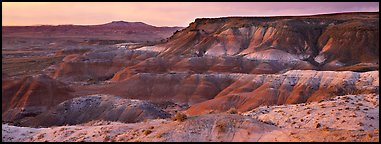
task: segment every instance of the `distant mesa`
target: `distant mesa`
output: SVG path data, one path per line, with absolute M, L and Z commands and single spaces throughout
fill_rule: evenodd
M 151 25 L 149 25 L 145 23 L 141 22 L 135 22 L 119 21 L 112 21 L 112 22 L 104 24 L 102 25 L 105 26 L 149 26 L 154 27 Z

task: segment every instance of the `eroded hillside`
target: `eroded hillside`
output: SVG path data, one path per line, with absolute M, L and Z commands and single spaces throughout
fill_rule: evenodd
M 2 101 L 3 141 L 379 141 L 379 70 L 379 26 L 378 13 L 363 12 L 319 15 L 311 16 L 198 18 L 188 26 L 169 37 L 168 32 L 177 28 L 164 28 L 165 30 L 142 23 L 129 23 L 118 21 L 102 25 L 88 27 L 72 26 L 55 26 L 25 27 L 14 32 L 3 38 L 3 51 L 2 92 Z M 133 34 L 127 43 L 122 36 L 132 29 L 136 29 L 142 36 L 152 34 L 148 42 L 132 40 L 142 38 Z M 43 32 L 39 35 L 23 37 L 24 31 Z M 101 34 L 110 30 L 120 30 L 114 34 Z M 182 121 L 176 120 L 177 115 L 184 116 Z M 47 35 L 60 36 L 47 39 Z M 123 30 L 127 25 L 131 28 Z M 161 39 L 164 34 L 167 38 Z

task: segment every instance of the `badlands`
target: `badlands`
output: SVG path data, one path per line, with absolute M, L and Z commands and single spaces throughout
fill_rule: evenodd
M 88 26 L 67 25 L 49 26 L 3 26 L 2 39 L 2 142 L 101 141 L 141 142 L 154 141 L 248 141 L 252 142 L 299 141 L 330 142 L 334 141 L 353 142 L 379 142 L 379 14 L 375 12 L 357 12 L 302 16 L 198 18 L 187 27 L 157 27 L 138 22 L 115 21 L 107 24 Z

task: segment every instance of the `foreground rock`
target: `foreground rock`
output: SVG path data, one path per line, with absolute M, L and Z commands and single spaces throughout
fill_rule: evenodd
M 321 142 L 331 142 L 335 141 L 348 142 L 379 142 L 379 94 L 369 94 L 367 95 L 353 95 L 339 96 L 326 101 L 303 104 L 263 107 L 258 108 L 244 113 L 242 115 L 221 113 L 215 114 L 207 114 L 200 116 L 191 116 L 183 121 L 174 121 L 167 119 L 158 119 L 135 123 L 125 123 L 105 121 L 91 121 L 87 123 L 78 125 L 43 128 L 18 127 L 5 124 L 2 125 L 2 142 L 13 141 L 62 141 L 66 142 L 73 141 L 116 141 L 120 142 L 165 141 L 200 141 L 204 142 L 211 141 L 235 141 L 266 142 L 287 141 L 298 142 L 302 141 Z
M 340 96 L 321 102 L 315 102 L 292 105 L 270 106 L 271 107 L 266 106 L 260 107 L 248 112 L 244 113 L 244 115 L 250 116 L 263 122 L 275 125 L 282 128 L 325 128 L 334 129 L 357 130 L 372 130 L 379 129 L 379 94 L 364 94 L 362 95 L 350 95 Z
M 320 128 L 316 129 L 293 129 L 295 128 L 282 129 L 268 124 L 262 123 L 249 117 L 231 114 L 213 114 L 195 117 L 191 117 L 183 122 L 165 120 L 161 119 L 138 123 L 130 124 L 126 124 L 115 122 L 104 122 L 100 121 L 87 123 L 82 125 L 54 127 L 52 128 L 41 128 L 37 129 L 24 127 L 16 127 L 2 124 L 3 141 L 37 141 L 41 142 L 46 141 L 62 141 L 66 142 L 75 141 L 100 141 L 134 142 L 153 141 L 159 142 L 164 141 L 168 142 L 175 141 L 198 141 L 202 142 L 215 141 L 248 141 L 252 142 L 263 141 L 353 141 L 379 141 L 378 135 L 378 130 L 373 130 L 357 131 L 341 129 L 324 129 Z

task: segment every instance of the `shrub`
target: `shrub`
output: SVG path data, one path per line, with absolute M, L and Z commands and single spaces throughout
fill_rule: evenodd
M 157 133 L 156 136 L 156 138 L 161 138 L 163 135 L 163 133 Z
M 368 134 L 368 137 L 373 138 L 373 135 L 372 134 Z
M 321 124 L 319 123 L 317 123 L 316 128 L 320 128 L 321 126 Z
M 153 132 L 150 130 L 145 130 L 144 133 L 146 135 L 150 134 L 151 133 Z
M 236 108 L 230 108 L 227 112 L 227 113 L 232 114 L 237 114 L 238 112 Z
M 36 137 L 39 139 L 40 139 L 44 138 L 44 134 L 41 134 Z
M 105 136 L 104 141 L 107 142 L 111 140 L 112 139 L 108 136 Z
M 225 125 L 223 124 L 217 124 L 216 127 L 218 131 L 219 132 L 223 132 L 225 129 Z
M 173 117 L 172 118 L 173 121 L 178 121 L 182 122 L 186 120 L 187 119 L 187 115 L 180 112 L 177 112 L 175 116 Z

